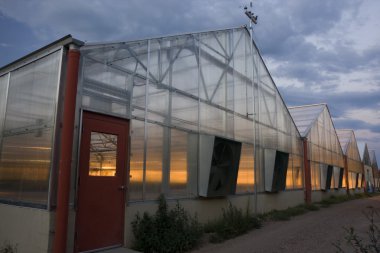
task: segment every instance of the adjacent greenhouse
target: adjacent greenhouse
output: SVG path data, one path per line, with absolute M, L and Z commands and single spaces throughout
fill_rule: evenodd
M 374 176 L 375 186 L 375 187 L 378 191 L 380 188 L 380 173 L 378 167 L 376 156 L 376 154 L 374 150 L 370 150 L 369 152 L 371 164 Z
M 347 172 L 348 184 L 348 189 L 355 190 L 362 187 L 363 177 L 363 164 L 362 164 L 355 136 L 353 130 L 347 129 L 338 129 L 337 132 L 342 149 L 346 157 L 345 163 L 348 170 Z
M 289 110 L 296 124 L 301 135 L 304 139 L 307 146 L 305 150 L 310 170 L 310 186 L 313 193 L 311 197 L 313 202 L 319 200 L 323 197 L 323 193 L 320 190 L 327 192 L 333 193 L 338 190 L 341 194 L 345 192 L 341 190 L 346 184 L 344 174 L 344 160 L 342 150 L 331 117 L 329 110 L 326 104 L 317 104 L 315 105 L 309 105 L 293 107 L 290 107 Z
M 365 186 L 368 191 L 371 192 L 374 190 L 375 181 L 374 180 L 374 175 L 371 162 L 370 155 L 368 148 L 367 143 L 358 143 L 359 153 L 360 151 L 361 160 L 363 164 L 364 168 L 364 174 Z

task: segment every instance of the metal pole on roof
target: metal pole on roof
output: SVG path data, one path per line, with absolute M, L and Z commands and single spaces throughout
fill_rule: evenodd
M 254 93 L 255 87 L 253 79 L 253 74 L 252 77 L 252 96 L 253 101 L 252 105 L 253 107 L 253 111 L 252 116 L 254 124 L 254 153 L 253 151 L 254 159 L 254 179 L 253 177 L 254 183 L 254 201 L 255 205 L 254 208 L 254 212 L 257 213 L 258 206 L 257 195 L 257 188 L 258 190 L 257 183 L 257 159 L 259 152 L 258 154 L 257 147 L 257 129 L 256 114 L 255 109 L 256 111 L 255 104 L 256 102 L 254 98 Z M 257 25 L 257 14 L 255 17 L 253 12 L 249 10 L 247 6 L 246 7 L 245 5 L 244 10 L 245 15 L 250 19 L 249 24 L 250 40 L 251 38 L 250 44 L 250 48 L 252 59 L 252 65 L 254 61 L 253 52 L 253 23 Z M 250 2 L 250 8 L 252 8 L 252 2 Z M 250 115 L 247 110 L 247 117 Z M 258 72 L 255 74 L 258 75 Z M 254 72 L 253 68 L 252 71 Z

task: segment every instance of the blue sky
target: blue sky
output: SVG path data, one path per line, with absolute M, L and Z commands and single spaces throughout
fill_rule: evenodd
M 358 141 L 367 142 L 370 149 L 375 149 L 380 160 L 380 22 L 378 15 L 380 11 L 380 0 L 322 0 L 318 1 L 306 0 L 267 0 L 263 1 L 253 0 L 254 12 L 259 15 L 258 24 L 254 28 L 254 37 L 268 68 L 284 99 L 289 106 L 327 102 L 336 127 L 354 129 Z M 141 38 L 240 26 L 247 23 L 242 7 L 250 1 L 232 0 L 189 0 L 185 1 L 171 0 L 103 0 L 68 0 L 64 1 L 52 0 L 0 0 L 0 67 L 67 34 L 71 34 L 79 40 L 91 42 L 104 41 L 122 41 Z

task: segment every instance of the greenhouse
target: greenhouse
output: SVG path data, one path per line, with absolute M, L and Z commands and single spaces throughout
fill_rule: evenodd
M 362 164 L 355 135 L 353 130 L 347 129 L 338 129 L 337 132 L 341 146 L 345 156 L 345 161 L 346 165 L 345 166 L 347 169 L 348 187 L 351 191 L 355 192 L 362 187 L 362 183 L 364 178 L 363 175 L 363 164 Z
M 308 166 L 310 171 L 309 175 L 305 177 L 305 184 L 308 176 L 310 182 L 309 186 L 305 185 L 306 191 L 311 202 L 319 201 L 327 195 L 336 194 L 344 194 L 345 190 L 343 189 L 346 185 L 344 174 L 344 160 L 342 150 L 331 117 L 329 110 L 326 104 L 317 104 L 313 105 L 309 105 L 289 107 L 289 110 L 301 135 L 304 139 L 305 156 L 307 156 L 308 164 L 304 167 Z M 309 189 L 312 191 L 308 193 Z
M 374 175 L 371 162 L 370 155 L 368 148 L 367 143 L 362 143 L 358 142 L 358 147 L 360 154 L 362 163 L 363 163 L 364 168 L 364 172 L 365 188 L 368 190 L 366 191 L 373 192 L 374 190 L 374 183 L 375 185 L 374 179 Z
M 117 246 L 129 246 L 131 242 L 131 222 L 137 212 L 156 210 L 158 195 L 164 194 L 172 206 L 178 200 L 188 211 L 198 214 L 200 220 L 205 222 L 221 214 L 221 210 L 230 203 L 240 208 L 248 208 L 254 213 L 293 206 L 304 202 L 304 189 L 303 148 L 299 133 L 246 27 L 180 35 L 127 42 L 98 44 L 82 43 L 69 35 L 0 69 L 0 181 L 0 214 L 10 218 L 0 223 L 0 237 L 17 242 L 21 251 L 36 252 L 62 252 L 56 249 L 67 249 L 79 252 Z M 325 161 L 327 165 L 342 167 L 340 153 L 328 142 L 328 152 L 317 146 L 322 158 L 313 158 L 316 162 Z M 322 116 L 321 123 L 331 135 L 334 129 L 327 116 Z M 320 189 L 322 184 L 316 179 L 313 188 Z
M 380 189 L 380 173 L 378 167 L 376 156 L 376 154 L 374 150 L 369 150 L 370 159 L 373 173 L 374 177 L 374 179 L 375 189 L 379 191 Z

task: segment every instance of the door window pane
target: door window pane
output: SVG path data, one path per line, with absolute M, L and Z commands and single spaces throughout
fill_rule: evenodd
M 117 150 L 117 136 L 115 135 L 96 132 L 91 132 L 90 152 L 89 171 L 89 176 L 115 176 L 116 172 Z

